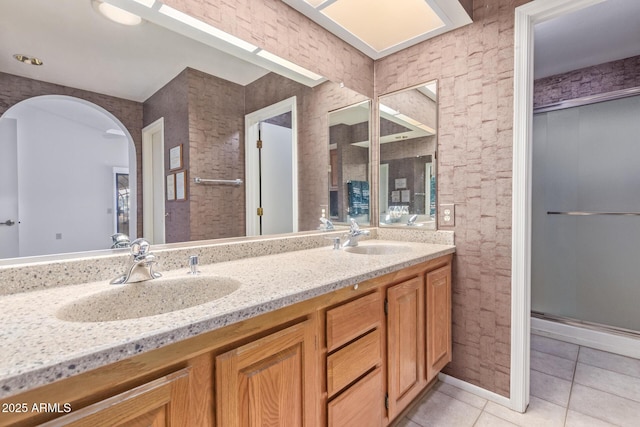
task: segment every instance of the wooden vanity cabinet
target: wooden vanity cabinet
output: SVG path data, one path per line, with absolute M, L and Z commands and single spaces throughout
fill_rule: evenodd
M 314 330 L 309 321 L 305 321 L 222 354 L 216 357 L 216 379 L 217 425 L 227 427 L 249 427 L 270 426 L 293 427 L 311 427 L 316 424 L 314 407 L 316 394 L 316 375 L 314 351 L 315 339 Z
M 431 381 L 452 359 L 452 322 L 451 313 L 452 309 L 451 296 L 451 266 L 447 265 L 426 273 L 426 309 L 427 367 L 427 382 Z
M 388 383 L 388 413 L 389 419 L 395 418 L 422 390 L 426 384 L 425 368 L 424 287 L 423 276 L 418 276 L 387 288 L 387 299 L 385 304 L 387 315 L 387 361 Z
M 188 416 L 188 405 L 189 369 L 187 368 L 149 382 L 125 392 L 83 408 L 41 425 L 45 427 L 150 427 L 189 427 L 191 421 Z
M 234 427 L 238 426 L 349 427 L 355 426 L 384 427 L 392 423 L 430 383 L 451 358 L 451 254 L 413 266 L 212 331 L 0 400 L 0 404 L 22 402 L 30 405 L 40 402 L 71 404 L 71 413 L 0 413 L 0 426 L 136 426 Z
M 383 311 L 381 294 L 378 289 L 373 292 L 326 311 L 326 361 L 327 427 L 347 427 L 357 425 L 372 427 L 379 427 L 383 426 L 384 408 L 384 384 L 382 371 L 383 357 Z

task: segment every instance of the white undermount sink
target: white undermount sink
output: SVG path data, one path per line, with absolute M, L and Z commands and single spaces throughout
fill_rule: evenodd
M 399 244 L 387 244 L 361 243 L 357 246 L 351 247 L 345 247 L 344 250 L 349 253 L 369 255 L 387 255 L 403 253 L 407 252 L 411 250 L 411 248 L 407 246 Z
M 228 295 L 240 288 L 240 281 L 226 277 L 206 276 L 186 276 L 180 277 L 173 277 L 161 278 L 140 282 L 121 285 L 112 285 L 112 289 L 80 298 L 65 305 L 58 310 L 55 316 L 62 320 L 76 322 L 95 322 L 131 319 L 157 315 L 184 309 L 210 302 Z

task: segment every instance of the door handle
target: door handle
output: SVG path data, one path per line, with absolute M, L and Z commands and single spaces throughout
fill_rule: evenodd
M 1 222 L 0 225 L 12 226 L 15 225 L 15 221 L 14 221 L 10 219 L 6 220 L 5 222 Z

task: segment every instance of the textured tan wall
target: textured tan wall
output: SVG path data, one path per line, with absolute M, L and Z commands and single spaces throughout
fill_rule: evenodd
M 457 251 L 454 264 L 453 293 L 453 360 L 446 373 L 505 396 L 509 396 L 510 354 L 511 219 L 513 94 L 514 9 L 527 0 L 474 0 L 474 23 L 402 51 L 376 62 L 376 92 L 382 94 L 435 79 L 439 79 L 438 203 L 456 203 L 455 231 Z
M 244 186 L 239 186 L 204 184 L 194 184 L 194 178 L 199 177 L 207 179 L 245 179 L 244 166 L 244 87 L 193 69 L 188 69 L 189 95 L 189 150 L 188 195 L 190 202 L 190 221 L 191 227 L 190 240 L 199 240 L 241 236 L 245 236 L 245 199 Z
M 167 5 L 173 7 L 266 50 L 337 82 L 343 82 L 349 88 L 372 97 L 373 93 L 373 60 L 324 29 L 280 0 L 164 0 Z
M 567 100 L 640 86 L 640 55 L 619 60 L 580 69 L 561 74 L 539 79 L 534 82 L 534 107 L 537 107 Z
M 185 69 L 178 75 L 144 102 L 143 107 L 144 127 L 149 125 L 160 118 L 164 118 L 164 142 L 165 176 L 170 173 L 169 162 L 169 149 L 182 144 L 183 168 L 189 170 L 189 147 L 188 74 L 189 70 Z M 182 242 L 190 240 L 190 204 L 188 200 L 165 200 L 165 231 L 166 243 Z
M 142 203 L 141 154 L 141 132 L 143 120 L 143 107 L 141 103 L 83 90 L 59 85 L 17 76 L 0 72 L 0 116 L 6 112 L 9 108 L 19 102 L 36 96 L 47 95 L 66 95 L 86 100 L 100 106 L 118 118 L 127 129 L 133 138 L 136 151 L 136 160 L 138 173 L 137 180 L 137 225 L 138 235 L 142 234 Z

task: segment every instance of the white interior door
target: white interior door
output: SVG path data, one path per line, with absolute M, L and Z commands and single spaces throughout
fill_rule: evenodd
M 164 122 L 162 118 L 143 129 L 143 233 L 143 237 L 153 244 L 161 244 L 165 243 L 165 212 L 164 195 L 165 191 L 164 184 Z
M 17 120 L 3 117 L 0 121 L 0 258 L 11 258 L 19 256 L 18 200 L 18 170 L 17 147 Z
M 246 227 L 246 236 L 293 232 L 298 231 L 297 143 L 297 127 L 296 96 L 285 100 L 246 115 L 245 124 Z M 287 113 L 291 112 L 291 129 L 263 123 L 267 119 Z M 263 153 L 255 146 L 258 139 L 263 139 Z M 263 208 L 263 217 L 258 216 L 257 212 L 259 207 Z M 264 134 L 259 136 L 259 126 L 263 126 Z M 259 165 L 262 161 L 263 172 L 261 177 Z M 262 234 L 260 230 L 261 217 L 263 224 Z M 263 190 L 261 206 L 260 194 Z
M 262 205 L 264 213 L 262 219 L 262 234 L 266 235 L 288 233 L 293 232 L 293 190 L 292 169 L 293 165 L 292 150 L 292 130 L 288 128 L 264 122 L 261 125 L 262 155 Z

